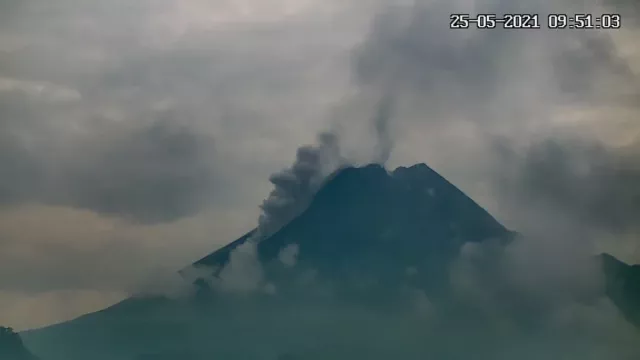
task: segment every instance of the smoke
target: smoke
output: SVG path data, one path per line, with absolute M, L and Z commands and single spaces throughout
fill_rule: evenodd
M 539 357 L 577 359 L 587 356 L 593 359 L 632 359 L 640 355 L 637 344 L 640 334 L 621 314 L 614 304 L 606 297 L 603 277 L 599 260 L 586 250 L 583 239 L 577 238 L 573 229 L 565 229 L 565 225 L 560 220 L 552 231 L 539 231 L 520 236 L 512 243 L 505 247 L 491 242 L 464 245 L 458 260 L 452 265 L 451 274 L 454 301 L 464 309 L 472 309 L 475 319 L 485 319 L 478 322 L 470 319 L 463 327 L 494 329 L 496 336 L 492 341 L 501 341 L 504 345 L 500 352 L 496 349 L 483 353 L 480 358 L 504 358 L 534 359 Z
M 340 155 L 339 139 L 336 133 L 330 132 L 323 132 L 318 135 L 318 143 L 314 145 L 304 145 L 297 149 L 295 161 L 290 167 L 282 170 L 270 176 L 269 181 L 273 184 L 274 188 L 261 206 L 261 212 L 256 229 L 246 242 L 231 251 L 229 260 L 215 277 L 213 271 L 198 277 L 218 289 L 229 292 L 253 292 L 259 290 L 264 290 L 268 293 L 276 292 L 272 285 L 266 282 L 264 271 L 257 254 L 257 246 L 259 242 L 276 232 L 292 220 L 307 208 L 316 192 L 321 186 L 326 177 L 345 164 L 346 160 Z M 298 251 L 297 247 L 291 247 L 283 250 L 281 257 L 283 264 L 291 266 L 295 263 Z
M 392 120 L 395 102 L 395 99 L 392 93 L 385 93 L 379 101 L 373 121 L 377 139 L 376 144 L 376 154 L 373 162 L 378 164 L 385 165 L 390 158 L 393 147 L 393 138 L 390 132 L 390 123 Z
M 296 244 L 291 244 L 282 249 L 279 254 L 278 258 L 282 264 L 288 267 L 292 267 L 296 264 L 297 258 L 299 251 L 299 246 Z
M 259 289 L 262 279 L 256 247 L 257 243 L 278 231 L 306 209 L 326 178 L 340 168 L 352 162 L 344 157 L 341 153 L 338 132 L 329 132 L 319 133 L 317 145 L 304 145 L 297 149 L 296 158 L 292 166 L 271 175 L 269 179 L 274 188 L 261 206 L 262 212 L 258 220 L 258 225 L 248 242 L 233 251 L 229 263 L 225 266 L 220 275 L 214 282 L 229 283 L 238 282 L 239 289 Z M 393 147 L 393 138 L 389 128 L 393 115 L 395 100 L 393 92 L 385 92 L 378 102 L 371 123 L 375 131 L 375 154 L 372 162 L 383 165 L 389 160 Z M 295 248 L 285 248 L 281 254 L 283 264 L 290 266 L 294 265 L 298 250 L 296 246 Z M 251 275 L 249 280 L 244 277 L 248 271 Z M 231 289 L 238 287 L 232 284 Z
M 264 285 L 264 275 L 262 267 L 258 259 L 255 243 L 250 241 L 241 245 L 232 252 L 228 263 L 221 271 L 214 285 L 225 291 L 234 292 L 252 292 Z
M 261 206 L 262 213 L 258 221 L 257 231 L 254 237 L 260 239 L 270 235 L 278 230 L 302 212 L 306 208 L 325 178 L 343 164 L 344 160 L 340 156 L 339 139 L 336 133 L 325 132 L 318 135 L 318 145 L 307 145 L 300 147 L 297 151 L 295 161 L 292 166 L 272 175 L 269 180 L 275 187 Z

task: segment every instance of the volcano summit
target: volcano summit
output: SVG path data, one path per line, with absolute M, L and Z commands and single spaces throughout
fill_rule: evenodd
M 420 164 L 407 168 L 401 167 L 390 173 L 379 165 L 371 165 L 360 168 L 345 168 L 334 174 L 317 193 L 307 209 L 273 235 L 256 243 L 258 260 L 271 272 L 266 278 L 285 276 L 289 273 L 287 264 L 280 261 L 287 251 L 295 252 L 296 268 L 305 272 L 312 272 L 322 278 L 335 279 L 358 276 L 389 286 L 402 283 L 408 273 L 424 274 L 423 286 L 432 290 L 446 284 L 446 266 L 457 254 L 464 242 L 480 242 L 486 239 L 508 240 L 512 234 L 472 200 L 425 164 Z M 217 280 L 232 257 L 233 250 L 252 241 L 253 231 L 229 245 L 196 262 L 195 266 L 216 269 L 214 275 Z M 199 278 L 198 283 L 205 284 L 207 279 Z

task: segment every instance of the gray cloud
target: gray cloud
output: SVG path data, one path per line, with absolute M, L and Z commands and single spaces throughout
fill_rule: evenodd
M 3 175 L 0 180 L 0 202 L 5 203 L 10 203 L 19 201 L 32 196 L 31 192 L 37 187 L 42 174 L 40 172 L 41 168 L 36 157 L 32 154 L 15 139 L 7 135 L 7 132 L 3 132 L 0 139 L 0 161 L 3 171 Z
M 145 222 L 168 221 L 193 214 L 212 201 L 212 189 L 219 184 L 215 178 L 211 134 L 202 132 L 189 124 L 192 114 L 171 102 L 170 90 L 159 91 L 155 88 L 167 88 L 177 78 L 154 74 L 159 84 L 136 82 L 136 72 L 125 71 L 134 64 L 143 71 L 142 51 L 132 46 L 136 40 L 121 36 L 120 29 L 109 21 L 115 14 L 93 3 L 87 3 L 85 8 L 76 8 L 65 2 L 52 7 L 35 2 L 12 7 L 12 19 L 21 18 L 21 22 L 11 21 L 3 23 L 3 37 L 0 42 L 0 128 L 3 151 L 0 162 L 4 175 L 0 183 L 0 200 L 4 206 L 31 202 L 78 207 Z M 86 32 L 72 31 L 82 19 L 84 10 Z M 136 6 L 132 9 L 139 15 L 151 9 Z M 118 76 L 129 81 L 121 84 L 109 80 Z M 110 27 L 100 28 L 106 20 Z M 190 62 L 183 68 L 194 68 Z
M 603 227 L 618 234 L 638 230 L 637 220 L 640 216 L 640 155 L 640 147 L 636 144 L 619 148 L 615 148 L 589 140 L 569 139 L 550 139 L 531 145 L 523 155 L 511 152 L 513 149 L 503 148 L 505 170 L 502 185 L 504 190 L 518 201 L 543 207 L 552 207 L 575 216 L 575 220 L 591 226 Z
M 62 181 L 66 185 L 67 194 L 54 201 L 91 209 L 104 213 L 131 217 L 136 220 L 149 221 L 166 221 L 196 213 L 215 196 L 214 187 L 217 185 L 213 170 L 213 146 L 212 139 L 206 136 L 194 133 L 192 129 L 178 126 L 170 119 L 161 118 L 142 128 L 114 139 L 112 143 L 118 145 L 99 152 L 93 160 L 83 157 L 79 163 L 71 164 Z
M 0 99 L 6 106 L 1 107 L 0 122 L 2 154 L 0 160 L 3 176 L 0 182 L 0 199 L 5 205 L 26 202 L 38 202 L 79 207 L 142 221 L 164 221 L 196 213 L 212 194 L 214 185 L 212 139 L 179 125 L 171 112 L 150 113 L 151 119 L 138 127 L 98 119 L 84 125 L 82 130 L 72 137 L 47 123 L 56 121 L 55 113 L 50 116 L 46 110 L 58 111 L 59 105 L 43 104 L 41 99 L 14 91 L 0 92 Z
M 45 101 L 40 101 L 23 89 L 9 89 L 0 92 L 0 142 L 0 165 L 3 175 L 0 181 L 0 201 L 5 204 L 27 200 L 33 200 L 34 194 L 42 184 L 44 174 L 46 170 L 45 161 L 41 156 L 41 152 L 50 150 L 46 145 L 41 148 L 41 141 L 51 129 L 46 123 L 37 131 L 32 131 L 33 127 L 38 124 L 38 119 L 43 116 L 47 111 L 61 105 L 57 104 L 50 104 Z
M 32 201 L 78 206 L 142 221 L 166 221 L 191 214 L 214 202 L 254 208 L 269 173 L 287 163 L 285 149 L 295 149 L 299 144 L 298 138 L 313 134 L 325 103 L 338 96 L 339 92 L 326 97 L 325 87 L 335 87 L 332 77 L 324 73 L 336 69 L 337 54 L 344 52 L 314 22 L 286 23 L 260 23 L 259 18 L 241 28 L 220 18 L 222 33 L 209 29 L 211 19 L 183 23 L 182 14 L 168 17 L 166 11 L 188 12 L 189 17 L 200 6 L 209 6 L 230 17 L 242 15 L 222 4 L 187 4 L 183 7 L 171 1 L 137 3 L 127 7 L 127 15 L 98 2 L 89 2 L 80 7 L 64 1 L 55 5 L 35 3 L 13 9 L 13 15 L 22 21 L 3 24 L 5 37 L 0 40 L 0 76 L 15 82 L 45 83 L 78 91 L 82 100 L 63 104 L 49 104 L 36 94 L 17 94 L 13 90 L 0 93 L 9 105 L 2 109 L 2 132 L 8 136 L 7 126 L 16 127 L 11 139 L 3 139 L 7 175 L 1 181 L 0 192 L 5 204 Z M 244 189 L 240 191 L 221 191 L 215 201 L 211 190 L 222 183 Z M 212 136 L 216 139 L 216 155 L 212 151 Z M 225 168 L 214 176 L 214 167 Z M 25 137 L 29 137 L 30 145 L 24 145 Z M 301 31 L 288 31 L 296 25 Z M 25 97 L 17 101 L 8 97 Z M 299 51 L 301 45 L 309 51 Z
M 15 2 L 10 0 L 3 0 L 1 1 L 0 2 L 0 19 L 4 20 L 10 18 L 11 13 L 20 3 Z
M 273 169 L 286 165 L 287 155 L 298 146 L 302 138 L 309 138 L 321 127 L 323 110 L 339 96 L 343 85 L 337 74 L 348 51 L 346 45 L 354 40 L 355 20 L 339 13 L 340 38 L 325 33 L 324 23 L 317 21 L 316 14 L 302 12 L 281 22 L 266 21 L 260 16 L 242 13 L 232 4 L 196 2 L 180 5 L 172 1 L 144 1 L 128 6 L 125 14 L 99 2 L 89 2 L 78 8 L 73 2 L 63 1 L 54 5 L 35 2 L 31 5 L 17 7 L 12 14 L 21 22 L 3 23 L 5 37 L 0 40 L 0 76 L 21 81 L 38 81 L 71 88 L 81 94 L 82 100 L 52 112 L 51 108 L 34 101 L 24 109 L 37 112 L 27 132 L 47 134 L 49 128 L 57 128 L 56 137 L 68 147 L 77 142 L 77 134 L 58 135 L 68 131 L 65 127 L 79 127 L 87 132 L 96 118 L 112 119 L 124 124 L 118 132 L 132 131 L 130 135 L 120 134 L 109 141 L 100 126 L 95 126 L 95 136 L 102 136 L 103 150 L 89 150 L 92 141 L 84 138 L 77 153 L 96 156 L 95 162 L 118 163 L 112 171 L 106 172 L 85 159 L 61 168 L 57 172 L 69 172 L 73 186 L 59 176 L 54 187 L 47 177 L 39 179 L 49 196 L 60 185 L 69 193 L 79 184 L 84 188 L 98 177 L 113 176 L 119 171 L 133 175 L 134 168 L 149 170 L 149 166 L 126 166 L 115 158 L 139 159 L 153 147 L 160 153 L 162 144 L 148 146 L 144 151 L 139 144 L 128 150 L 113 150 L 140 137 L 148 117 L 167 115 L 153 113 L 157 107 L 176 109 L 178 115 L 164 123 L 177 123 L 183 133 L 191 133 L 197 145 L 192 154 L 198 159 L 177 158 L 176 171 L 189 172 L 184 186 L 174 187 L 176 194 L 165 194 L 173 214 L 160 214 L 156 196 L 146 209 L 135 199 L 125 204 L 127 180 L 121 179 L 104 185 L 112 189 L 101 195 L 86 188 L 81 196 L 93 199 L 75 199 L 74 203 L 107 212 L 127 211 L 124 207 L 139 207 L 124 215 L 150 221 L 164 220 L 198 210 L 198 203 L 188 204 L 189 199 L 212 201 L 208 188 L 202 184 L 208 175 L 212 183 L 222 177 L 235 179 L 225 183 L 244 187 L 240 192 L 223 191 L 216 201 L 237 204 L 251 197 L 253 208 Z M 227 169 L 218 173 L 218 179 L 211 179 L 213 165 L 210 142 L 204 137 L 216 137 L 216 149 L 220 150 L 215 166 Z M 51 142 L 44 138 L 30 153 L 38 160 L 51 151 L 40 144 Z M 258 16 L 240 27 L 235 21 L 244 16 Z M 201 18 L 201 7 L 207 8 L 217 19 Z M 95 204 L 98 197 L 113 199 L 116 204 Z M 152 178 L 138 173 L 134 176 L 145 182 Z M 22 200 L 26 196 L 5 195 Z M 25 114 L 15 121 L 25 122 Z M 141 212 L 154 212 L 146 218 Z M 285 5 L 275 0 L 274 7 Z M 128 156 L 125 151 L 138 152 Z

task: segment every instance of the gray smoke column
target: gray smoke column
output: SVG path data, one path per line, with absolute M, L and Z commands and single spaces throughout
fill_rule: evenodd
M 376 112 L 373 119 L 373 125 L 375 129 L 376 137 L 376 150 L 374 160 L 374 162 L 384 166 L 389 159 L 394 146 L 392 135 L 390 132 L 390 122 L 392 121 L 395 108 L 395 104 L 396 100 L 393 91 L 386 91 L 382 96 L 377 105 Z
M 325 178 L 346 162 L 341 158 L 337 134 L 328 132 L 318 134 L 318 144 L 301 146 L 297 151 L 295 160 L 292 166 L 270 176 L 270 181 L 275 187 L 261 205 L 262 213 L 258 220 L 257 229 L 247 241 L 232 251 L 229 261 L 219 273 L 217 277 L 213 276 L 201 277 L 215 287 L 223 291 L 249 293 L 261 290 L 271 294 L 277 291 L 273 285 L 268 283 L 257 255 L 257 243 L 276 232 L 306 209 L 316 192 L 322 184 Z
M 340 154 L 338 137 L 335 133 L 325 132 L 318 135 L 318 145 L 306 145 L 298 148 L 295 161 L 291 167 L 271 175 L 270 182 L 274 185 L 274 189 L 261 206 L 262 212 L 258 222 L 258 227 L 253 240 L 259 240 L 274 233 L 302 212 L 307 206 L 325 178 L 339 167 L 345 163 Z

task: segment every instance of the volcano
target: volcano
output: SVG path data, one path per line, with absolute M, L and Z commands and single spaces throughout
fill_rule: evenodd
M 447 276 L 445 266 L 456 256 L 463 242 L 480 242 L 487 239 L 497 239 L 504 243 L 514 235 L 462 192 L 426 165 L 421 164 L 410 167 L 401 167 L 390 173 L 380 165 L 371 165 L 359 168 L 345 168 L 333 175 L 318 192 L 306 210 L 273 235 L 257 243 L 258 260 L 271 271 L 269 278 L 278 278 L 277 273 L 286 273 L 278 263 L 279 255 L 288 248 L 296 247 L 297 269 L 314 271 L 322 278 L 341 278 L 360 275 L 372 277 L 384 287 L 401 283 L 407 271 L 429 275 L 422 285 L 434 290 L 445 285 Z M 215 276 L 228 262 L 233 250 L 249 241 L 256 229 L 236 241 L 196 262 L 194 266 L 216 269 Z
M 517 240 L 517 234 L 506 228 L 465 194 L 424 163 L 389 171 L 378 165 L 342 168 L 325 181 L 304 211 L 274 233 L 261 239 L 254 230 L 180 271 L 186 281 L 193 282 L 198 296 L 176 299 L 159 297 L 128 299 L 107 309 L 62 324 L 23 333 L 23 337 L 34 352 L 45 360 L 106 359 L 252 359 L 317 358 L 295 355 L 280 347 L 295 348 L 294 354 L 307 351 L 331 330 L 332 343 L 322 347 L 324 356 L 333 357 L 331 351 L 352 351 L 361 337 L 369 336 L 355 358 L 380 359 L 401 354 L 404 359 L 422 358 L 428 349 L 432 355 L 455 359 L 461 347 L 447 341 L 438 341 L 423 349 L 422 328 L 419 317 L 406 313 L 418 303 L 424 309 L 438 308 L 441 313 L 441 332 L 481 334 L 483 340 L 467 344 L 482 351 L 492 346 L 502 346 L 498 340 L 484 337 L 486 320 L 476 316 L 473 307 L 461 307 L 451 299 L 450 269 L 465 244 L 493 243 L 502 246 Z M 605 271 L 609 279 L 608 295 L 630 320 L 638 322 L 637 286 L 638 270 L 605 255 Z M 370 333 L 379 321 L 398 331 L 391 333 L 406 351 L 390 350 L 371 343 L 382 332 Z M 250 285 L 238 293 L 225 288 L 225 272 L 229 268 L 249 273 Z M 336 324 L 329 324 L 327 319 L 335 319 Z M 376 316 L 363 315 L 368 310 Z M 350 338 L 348 346 L 341 339 Z

